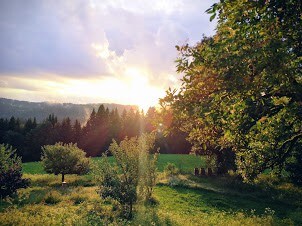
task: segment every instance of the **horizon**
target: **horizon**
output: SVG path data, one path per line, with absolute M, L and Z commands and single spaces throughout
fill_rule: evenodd
M 177 54 L 175 46 L 188 43 L 192 45 L 200 40 L 202 33 L 210 37 L 215 33 L 216 21 L 209 22 L 210 16 L 204 12 L 217 1 L 206 0 L 201 2 L 178 0 L 156 1 L 151 4 L 147 1 L 127 2 L 121 0 L 97 2 L 93 0 L 89 1 L 57 2 L 32 0 L 25 3 L 15 1 L 1 2 L 0 50 L 0 96 L 4 98 L 35 102 L 72 103 L 78 104 L 97 103 L 113 103 L 127 105 L 136 105 L 145 110 L 152 106 L 156 106 L 159 98 L 163 97 L 168 87 L 177 88 L 180 84 L 180 75 L 175 71 Z
M 48 100 L 44 101 L 31 101 L 16 99 L 7 98 L 3 97 L 0 97 L 0 99 L 4 99 L 8 100 L 24 102 L 36 103 L 40 103 L 55 104 L 66 104 L 83 105 L 87 105 L 102 104 L 106 104 L 110 105 L 111 104 L 115 105 L 128 106 L 134 106 L 139 107 L 139 106 L 132 104 L 122 104 L 110 102 L 94 102 L 80 103 L 66 102 L 62 102 L 46 101 Z M 156 107 L 154 106 L 149 106 L 152 107 Z

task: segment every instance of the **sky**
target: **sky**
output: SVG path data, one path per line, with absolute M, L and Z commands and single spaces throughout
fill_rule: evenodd
M 180 85 L 180 79 L 181 75 L 176 73 L 175 62 L 178 54 L 174 45 L 193 44 L 199 41 L 203 34 L 209 36 L 214 34 L 216 21 L 209 22 L 209 16 L 205 11 L 215 2 L 208 0 L 72 0 L 2 0 L 0 4 L 0 97 L 37 102 L 42 101 L 64 103 L 62 102 L 81 103 L 106 103 L 135 104 L 143 108 L 155 105 L 169 87 L 176 88 Z

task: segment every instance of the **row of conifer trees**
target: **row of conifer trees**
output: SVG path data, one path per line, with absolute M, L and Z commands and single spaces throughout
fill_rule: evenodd
M 175 131 L 168 136 L 164 136 L 161 129 L 161 123 L 159 123 L 158 114 L 155 108 L 150 108 L 146 113 L 133 109 L 126 111 L 120 112 L 116 109 L 109 110 L 101 104 L 97 110 L 93 110 L 86 123 L 82 125 L 78 120 L 72 121 L 69 117 L 59 120 L 54 114 L 50 114 L 43 122 L 37 122 L 35 118 L 30 118 L 25 121 L 12 117 L 9 119 L 0 119 L 0 143 L 10 144 L 17 150 L 17 154 L 22 157 L 22 161 L 36 161 L 40 159 L 41 155 L 41 146 L 58 142 L 69 143 L 77 143 L 80 148 L 84 150 L 88 156 L 99 156 L 107 149 L 114 138 L 118 143 L 126 137 L 134 137 L 146 132 L 158 131 L 156 141 L 162 153 L 188 153 L 191 147 L 185 139 L 185 134 L 179 131 Z

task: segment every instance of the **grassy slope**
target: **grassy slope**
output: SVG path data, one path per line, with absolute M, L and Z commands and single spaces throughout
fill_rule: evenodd
M 228 178 L 198 178 L 188 174 L 180 176 L 172 180 L 177 186 L 169 186 L 170 181 L 161 173 L 159 183 L 156 187 L 154 194 L 159 204 L 153 207 L 136 206 L 136 216 L 130 225 L 240 225 L 302 225 L 302 189 L 284 185 L 275 189 L 267 187 L 265 189 L 233 181 Z M 61 188 L 60 183 L 60 176 L 34 174 L 39 172 L 35 166 L 39 167 L 39 163 L 26 163 L 24 171 L 28 173 L 24 175 L 32 180 L 31 187 L 20 190 L 19 198 L 11 202 L 0 202 L 0 225 L 16 225 L 20 224 L 33 225 L 99 225 L 106 222 L 106 216 L 112 219 L 116 219 L 114 206 L 102 201 L 96 192 L 97 187 L 91 176 L 85 176 L 67 175 L 68 188 Z M 194 156 L 168 155 L 161 155 L 158 166 L 161 171 L 167 162 L 173 162 L 192 172 L 188 161 L 196 161 L 196 165 L 201 163 L 199 159 L 189 159 Z M 117 225 L 124 224 L 117 221 Z

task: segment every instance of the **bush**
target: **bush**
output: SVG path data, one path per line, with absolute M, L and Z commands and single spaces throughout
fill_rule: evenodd
M 54 173 L 55 175 L 62 174 L 62 182 L 64 182 L 64 178 L 65 174 L 85 174 L 89 172 L 90 166 L 90 159 L 85 157 L 86 153 L 82 150 L 78 148 L 76 144 L 69 143 L 71 144 L 56 143 L 55 145 L 47 145 L 42 148 L 43 152 L 41 160 L 45 170 L 48 173 Z
M 138 138 L 125 139 L 119 144 L 115 141 L 110 145 L 109 150 L 116 160 L 116 164 L 110 164 L 106 156 L 103 156 L 98 172 L 96 173 L 99 177 L 100 184 L 99 188 L 99 192 L 102 198 L 111 198 L 117 201 L 122 205 L 123 211 L 123 215 L 127 218 L 131 218 L 134 203 L 140 198 L 142 200 L 151 200 L 152 194 L 156 181 L 156 169 L 157 155 L 149 154 L 154 148 L 155 135 L 150 135 L 144 134 Z
M 179 172 L 179 170 L 174 163 L 167 163 L 167 164 L 164 169 L 164 171 L 165 175 L 169 177 L 177 175 Z
M 16 193 L 17 189 L 21 188 L 25 188 L 30 185 L 29 184 L 29 180 L 27 179 L 22 179 L 22 167 L 21 158 L 16 156 L 15 151 L 16 150 L 13 150 L 11 146 L 0 144 L 0 198 L 5 198 L 3 197 L 11 196 Z

